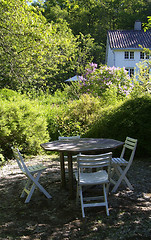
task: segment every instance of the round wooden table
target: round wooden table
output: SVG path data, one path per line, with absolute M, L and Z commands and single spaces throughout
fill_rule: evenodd
M 116 148 L 121 146 L 125 143 L 120 141 L 112 139 L 96 138 L 79 138 L 81 139 L 77 139 L 73 140 L 74 139 L 60 140 L 54 141 L 41 144 L 41 146 L 44 150 L 49 151 L 55 151 L 60 153 L 60 157 L 61 175 L 61 179 L 62 187 L 66 186 L 65 172 L 64 159 L 64 154 L 68 154 L 68 163 L 69 183 L 69 188 L 70 196 L 73 197 L 73 172 L 72 155 L 80 153 L 87 154 L 95 154 L 108 152 L 112 151 Z

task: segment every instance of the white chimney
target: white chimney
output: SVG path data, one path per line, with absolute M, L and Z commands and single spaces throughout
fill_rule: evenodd
M 140 20 L 136 20 L 134 26 L 134 30 L 141 30 L 141 21 Z

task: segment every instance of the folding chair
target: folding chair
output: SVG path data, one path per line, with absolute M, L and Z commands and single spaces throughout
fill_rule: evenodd
M 129 188 L 129 189 L 133 190 L 133 188 L 131 184 L 126 176 L 127 173 L 131 165 L 132 164 L 136 149 L 137 143 L 137 139 L 129 138 L 131 137 L 126 137 L 126 138 L 121 154 L 119 158 L 112 158 L 112 160 L 111 164 L 113 168 L 113 170 L 111 174 L 111 182 L 115 185 L 112 190 L 112 192 L 116 192 L 116 191 L 123 180 L 126 183 Z M 126 155 L 128 152 L 130 156 L 128 162 L 126 159 L 125 161 Z M 114 175 L 118 176 L 118 180 L 116 182 L 113 178 Z
M 38 182 L 41 174 L 46 168 L 41 164 L 30 166 L 27 167 L 25 163 L 21 154 L 17 148 L 15 148 L 11 147 L 12 150 L 15 158 L 17 162 L 19 167 L 23 173 L 27 176 L 28 180 L 27 181 L 20 197 L 24 197 L 26 193 L 27 195 L 27 196 L 25 200 L 25 203 L 27 203 L 29 202 L 36 187 L 39 188 L 40 191 L 43 192 L 46 197 L 50 199 L 52 198 L 48 192 L 44 189 L 42 185 Z
M 107 154 L 89 155 L 85 155 L 81 154 L 77 155 L 78 169 L 78 170 L 75 174 L 76 179 L 77 183 L 77 203 L 80 195 L 81 204 L 82 216 L 85 217 L 85 215 L 84 208 L 89 207 L 94 207 L 105 206 L 106 208 L 106 213 L 109 217 L 108 203 L 107 198 L 110 179 L 110 173 L 111 165 L 112 153 L 105 153 Z M 103 194 L 102 194 L 98 196 L 91 197 L 93 196 L 86 197 L 82 196 L 86 193 L 86 190 L 84 194 L 84 187 L 89 186 L 87 187 L 91 187 L 95 185 L 103 185 Z M 103 170 L 103 167 L 107 168 L 105 169 L 107 170 Z M 98 189 L 100 193 L 102 189 Z

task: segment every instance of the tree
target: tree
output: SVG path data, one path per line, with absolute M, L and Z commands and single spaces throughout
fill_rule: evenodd
M 143 24 L 144 28 L 144 32 L 145 31 L 149 29 L 151 29 L 151 16 L 146 17 L 148 18 L 148 22 Z
M 83 0 L 60 0 L 58 1 L 46 0 L 44 6 L 44 15 L 48 20 L 49 22 L 54 21 L 56 22 L 61 21 L 67 21 L 75 36 L 79 35 L 80 32 L 84 35 L 89 35 L 93 38 L 95 43 L 97 47 L 101 45 L 100 56 L 105 56 L 106 39 L 108 30 L 121 29 L 133 29 L 135 21 L 138 19 L 143 22 L 147 21 L 145 16 L 150 15 L 151 9 L 151 2 L 144 0 Z M 103 58 L 99 59 L 95 58 L 94 61 L 98 63 L 103 62 Z M 98 56 L 98 52 L 94 55 Z
M 139 68 L 138 75 L 138 79 L 140 83 L 139 90 L 139 92 L 141 88 L 141 92 L 147 92 L 151 93 L 151 60 L 150 58 L 151 54 L 151 50 L 146 48 L 144 48 L 143 51 L 145 55 L 145 60 L 137 64 L 138 68 Z M 151 16 L 146 17 L 148 18 L 148 22 L 143 24 L 144 28 L 144 31 L 146 31 L 151 28 Z
M 54 23 L 48 24 L 40 9 L 36 7 L 27 4 L 25 0 L 1 0 L 0 11 L 0 53 L 1 57 L 0 62 L 0 88 L 7 87 L 15 89 L 27 90 L 33 88 L 37 89 L 46 87 L 47 84 L 52 85 L 52 79 L 57 81 L 56 77 L 60 70 L 61 65 L 61 71 L 68 71 L 74 68 L 72 67 L 73 61 L 77 47 L 77 42 L 71 31 L 68 27 L 66 23 L 52 24 Z M 64 70 L 62 66 L 67 66 L 68 68 Z

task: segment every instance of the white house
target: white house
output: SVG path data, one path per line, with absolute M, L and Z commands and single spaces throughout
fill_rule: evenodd
M 145 33 L 141 28 L 141 22 L 137 19 L 134 26 L 134 30 L 118 30 L 108 31 L 107 37 L 106 56 L 106 62 L 107 66 L 124 67 L 128 71 L 130 76 L 134 75 L 137 71 L 137 67 L 136 64 L 145 59 L 147 59 L 150 57 L 143 53 L 143 48 L 149 48 L 151 51 L 151 30 L 147 30 Z M 140 44 L 142 47 L 141 49 Z

